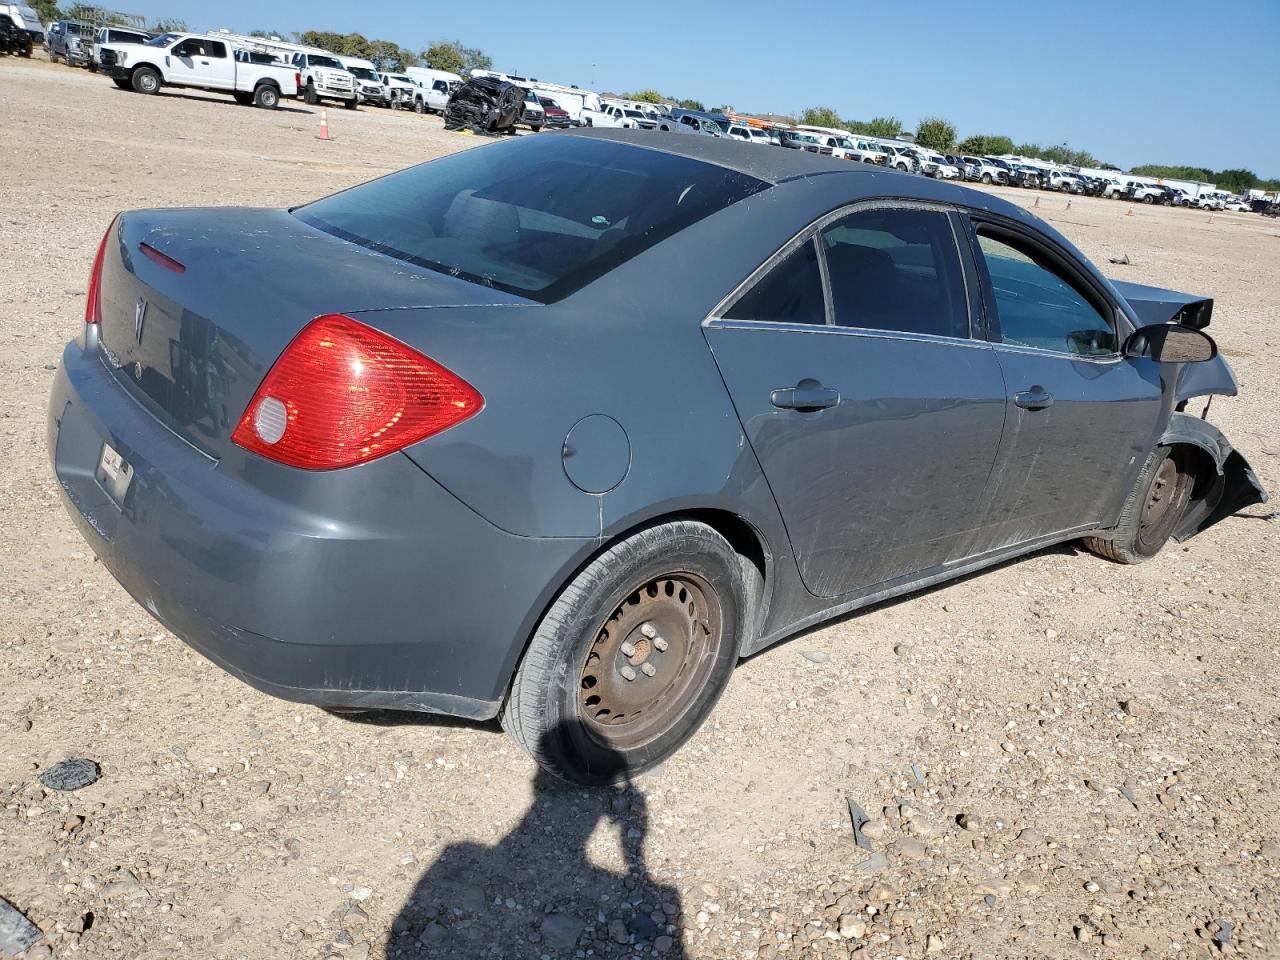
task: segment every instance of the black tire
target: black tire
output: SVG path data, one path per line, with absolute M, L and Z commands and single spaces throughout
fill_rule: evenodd
M 354 99 L 344 100 L 343 103 L 344 108 L 348 110 L 356 110 L 358 105 L 357 100 L 353 98 Z
M 1150 195 L 1144 196 L 1142 203 L 1150 205 L 1154 203 L 1154 198 Z
M 136 68 L 131 77 L 131 87 L 137 92 L 147 94 L 157 94 L 161 85 L 161 77 L 155 69 L 147 66 Z
M 648 528 L 612 546 L 584 568 L 562 592 L 540 622 L 519 665 L 500 719 L 506 732 L 549 773 L 571 782 L 594 785 L 620 782 L 665 760 L 695 733 L 723 692 L 737 659 L 750 605 L 743 560 L 717 531 L 698 521 L 678 520 Z
M 304 102 L 310 105 L 316 105 L 319 99 L 315 91 L 313 83 L 308 82 L 304 89 Z
M 238 104 L 247 106 L 253 104 L 254 98 L 252 94 L 244 91 L 235 90 L 237 91 L 233 91 L 233 98 Z
M 130 80 L 126 78 L 113 78 L 113 83 L 119 88 L 123 90 L 131 90 L 131 85 Z
M 542 125 L 531 125 L 530 128 L 533 133 L 539 133 L 542 129 Z
M 414 109 L 417 114 L 423 114 L 427 111 L 424 100 L 415 98 Z
M 280 93 L 276 87 L 269 83 L 261 83 L 255 90 L 251 99 L 252 104 L 258 108 L 274 110 L 279 107 Z
M 1169 539 L 1186 512 L 1196 479 L 1193 467 L 1185 452 L 1177 448 L 1157 447 L 1144 465 L 1124 506 L 1119 522 L 1108 538 L 1086 537 L 1082 542 L 1090 551 L 1118 563 L 1135 564 L 1143 562 L 1156 555 Z

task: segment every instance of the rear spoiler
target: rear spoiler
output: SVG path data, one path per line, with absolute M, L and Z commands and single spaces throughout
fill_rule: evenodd
M 1210 324 L 1214 300 L 1171 290 L 1122 281 L 1112 281 L 1112 285 L 1129 304 L 1137 315 L 1141 325 L 1175 323 L 1202 330 Z

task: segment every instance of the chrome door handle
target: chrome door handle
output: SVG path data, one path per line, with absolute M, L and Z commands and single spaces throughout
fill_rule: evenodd
M 1044 409 L 1052 405 L 1054 400 L 1053 396 L 1039 386 L 1034 386 L 1030 390 L 1016 393 L 1014 397 L 1015 406 L 1032 411 Z

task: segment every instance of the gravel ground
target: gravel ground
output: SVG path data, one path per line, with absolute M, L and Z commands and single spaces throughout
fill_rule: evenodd
M 351 720 L 271 699 L 230 678 L 164 631 L 101 569 L 64 514 L 43 446 L 46 395 L 61 348 L 81 324 L 89 262 L 111 214 L 124 208 L 209 204 L 290 205 L 472 143 L 431 119 L 374 110 L 328 112 L 335 141 L 316 141 L 317 111 L 295 105 L 276 114 L 197 94 L 139 97 L 81 71 L 11 58 L 0 61 L 0 439 L 0 895 L 45 932 L 25 956 L 274 958 L 455 957 L 1139 957 L 1280 956 L 1280 706 L 1276 528 L 1258 507 L 1138 568 L 1119 567 L 1065 545 L 819 628 L 743 663 L 709 725 L 665 767 L 622 790 L 582 791 L 546 781 L 494 726 L 389 714 Z M 1129 254 L 1117 277 L 1213 294 L 1218 300 L 1213 330 L 1241 381 L 1241 398 L 1215 400 L 1212 413 L 1272 492 L 1280 489 L 1279 226 L 1254 216 L 1194 213 L 1010 190 L 1100 261 Z M 45 791 L 37 777 L 68 756 L 96 760 L 101 779 L 76 793 Z M 866 849 L 855 846 L 848 800 L 867 812 Z

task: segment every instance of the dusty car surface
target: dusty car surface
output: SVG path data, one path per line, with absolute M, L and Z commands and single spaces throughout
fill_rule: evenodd
M 501 720 L 508 732 L 552 773 L 594 783 L 659 763 L 695 732 L 725 687 L 735 661 L 821 620 L 1071 538 L 1118 562 L 1138 562 L 1265 497 L 1248 465 L 1213 425 L 1187 411 L 1191 400 L 1237 391 L 1232 375 L 1206 333 L 1212 300 L 1108 280 L 1051 227 L 1010 202 L 961 187 L 790 150 L 746 151 L 726 139 L 618 131 L 552 132 L 464 151 L 290 210 L 204 209 L 124 212 L 109 226 L 92 270 L 84 332 L 66 348 L 50 398 L 48 449 L 70 513 L 105 566 L 159 621 L 215 662 L 268 693 L 331 708 L 393 707 Z

